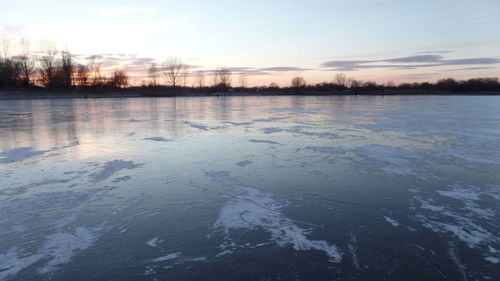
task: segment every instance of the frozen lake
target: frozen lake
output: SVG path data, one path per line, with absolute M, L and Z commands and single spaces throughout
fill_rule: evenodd
M 428 280 L 500 280 L 500 97 L 466 96 L 286 97 L 228 97 L 28 100 L 0 100 L 0 280 Z

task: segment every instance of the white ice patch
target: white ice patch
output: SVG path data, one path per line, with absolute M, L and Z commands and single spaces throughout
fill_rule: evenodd
M 485 261 L 486 260 L 490 262 L 495 264 L 499 264 L 500 262 L 500 250 L 498 250 L 490 246 L 489 247 L 489 255 L 485 257 Z
M 51 259 L 46 265 L 37 271 L 42 274 L 54 271 L 60 265 L 69 262 L 76 253 L 78 251 L 84 250 L 90 247 L 98 238 L 98 232 L 102 230 L 101 228 L 94 229 L 90 229 L 82 227 L 77 227 L 74 233 L 58 233 L 48 236 L 48 239 L 42 247 L 42 251 L 46 257 L 50 257 Z
M 195 257 L 193 258 L 189 258 L 185 259 L 185 261 L 192 262 L 198 262 L 205 261 L 209 260 L 205 257 Z
M 479 197 L 481 193 L 479 193 L 475 190 L 469 189 L 456 185 L 452 185 L 452 190 L 444 190 L 437 191 L 440 195 L 460 200 L 477 200 L 481 199 Z
M 175 259 L 181 256 L 181 252 L 175 252 L 177 253 L 173 253 L 163 256 L 154 259 L 150 262 L 156 263 L 171 260 Z
M 103 228 L 94 228 L 76 227 L 73 233 L 65 232 L 60 232 L 50 235 L 38 250 L 34 253 L 29 254 L 15 247 L 11 248 L 7 253 L 0 255 L 0 280 L 4 280 L 16 274 L 22 270 L 42 260 L 49 260 L 44 266 L 38 269 L 38 273 L 43 274 L 55 271 L 61 265 L 69 262 L 77 253 L 90 247 L 97 239 Z
M 361 270 L 360 262 L 357 254 L 357 250 L 356 249 L 358 244 L 357 239 L 355 235 L 351 233 L 350 238 L 350 242 L 348 245 L 348 249 L 352 259 L 353 264 L 357 270 Z
M 418 212 L 415 218 L 425 227 L 439 233 L 448 233 L 467 244 L 468 248 L 482 249 L 485 260 L 495 263 L 495 258 L 500 258 L 500 253 L 491 250 L 494 249 L 491 245 L 499 245 L 500 239 L 497 235 L 496 224 L 487 223 L 489 221 L 494 222 L 497 212 L 491 209 L 480 206 L 482 195 L 488 195 L 494 197 L 498 195 L 497 189 L 490 186 L 483 187 L 467 186 L 456 185 L 450 185 L 448 189 L 435 191 L 437 194 L 430 199 L 424 198 L 422 193 L 413 198 L 420 203 Z M 436 204 L 440 202 L 444 202 L 443 207 Z M 488 248 L 490 250 L 486 254 L 484 250 Z
M 271 234 L 271 240 L 280 247 L 291 245 L 295 250 L 302 251 L 314 249 L 325 252 L 328 256 L 331 262 L 340 262 L 342 257 L 340 250 L 334 245 L 322 240 L 311 240 L 306 237 L 311 230 L 305 229 L 298 226 L 290 219 L 285 217 L 281 210 L 283 206 L 283 204 L 273 199 L 271 195 L 263 192 L 256 188 L 241 184 L 236 178 L 232 177 L 226 172 L 205 172 L 207 176 L 224 185 L 232 187 L 237 193 L 233 197 L 221 210 L 218 218 L 214 225 L 217 228 L 223 228 L 228 236 L 231 229 L 253 230 L 262 229 Z M 222 254 L 229 253 L 230 250 L 225 250 Z
M 388 223 L 395 227 L 398 227 L 400 224 L 395 220 L 389 217 L 385 216 L 384 215 L 384 220 Z
M 418 196 L 414 198 L 417 200 L 421 203 L 421 204 L 420 208 L 429 210 L 435 212 L 441 212 L 445 210 L 445 207 L 441 206 L 436 206 L 431 203 L 430 200 L 426 200 Z
M 158 243 L 162 243 L 163 241 L 164 240 L 160 240 L 159 237 L 156 237 L 146 242 L 147 245 L 151 247 L 157 247 L 158 245 Z

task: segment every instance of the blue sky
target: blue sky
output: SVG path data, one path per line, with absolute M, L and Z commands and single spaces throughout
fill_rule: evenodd
M 275 81 L 285 86 L 293 76 L 302 75 L 311 83 L 331 80 L 337 71 L 362 80 L 391 81 L 432 81 L 446 77 L 466 78 L 471 77 L 500 76 L 500 0 L 423 0 L 417 1 L 397 0 L 263 1 L 193 1 L 95 1 L 40 1 L 18 0 L 0 4 L 0 37 L 9 39 L 14 42 L 20 38 L 28 38 L 35 50 L 40 40 L 49 40 L 80 55 L 104 54 L 114 62 L 121 58 L 120 67 L 140 74 L 152 60 L 160 62 L 169 56 L 178 56 L 188 64 L 207 70 L 219 66 L 234 67 L 235 72 L 248 72 L 251 85 L 266 84 Z

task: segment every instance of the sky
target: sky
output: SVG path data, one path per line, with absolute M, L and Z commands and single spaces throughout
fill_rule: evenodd
M 152 61 L 161 64 L 167 57 L 176 56 L 192 67 L 193 71 L 214 69 L 220 65 L 233 69 L 233 84 L 237 84 L 239 73 L 247 73 L 249 85 L 269 85 L 272 81 L 286 87 L 294 76 L 303 76 L 309 84 L 330 81 L 338 72 L 359 80 L 383 82 L 402 82 L 433 81 L 448 77 L 463 79 L 474 77 L 500 77 L 500 1 L 496 0 L 298 0 L 255 0 L 251 1 L 225 0 L 172 0 L 112 1 L 96 0 L 77 1 L 47 0 L 17 0 L 0 2 L 0 38 L 12 41 L 11 52 L 16 52 L 15 43 L 23 37 L 31 42 L 31 48 L 36 50 L 42 40 L 53 41 L 60 49 L 70 49 L 78 60 L 90 55 L 102 55 L 104 66 L 128 70 L 138 80 L 142 79 Z

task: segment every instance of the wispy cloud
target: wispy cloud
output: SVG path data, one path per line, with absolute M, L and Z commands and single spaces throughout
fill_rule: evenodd
M 435 54 L 445 54 L 455 52 L 452 50 L 435 50 L 431 51 L 426 51 L 418 52 L 417 55 Z
M 274 67 L 258 68 L 262 71 L 278 72 L 282 72 L 299 71 L 307 71 L 312 69 L 303 68 L 299 67 L 286 67 L 276 66 L 278 67 Z
M 5 38 L 9 38 L 14 37 L 19 34 L 24 30 L 24 26 L 20 25 L 7 25 L 9 26 L 4 26 L 0 28 L 0 36 Z
M 115 8 L 103 9 L 99 11 L 99 15 L 104 18 L 109 18 L 114 19 L 112 18 L 127 17 L 140 17 L 151 18 L 153 17 L 155 13 L 153 9 L 144 7 L 119 7 Z
M 384 68 L 385 69 L 414 69 L 435 67 L 444 66 L 454 66 L 461 65 L 468 66 L 491 65 L 498 64 L 500 63 L 500 59 L 492 57 L 481 57 L 457 59 L 447 59 L 442 55 L 437 55 L 434 50 L 434 54 L 422 54 L 418 55 L 394 58 L 373 60 L 339 60 L 327 61 L 321 64 L 322 67 L 327 70 L 342 71 L 354 71 L 364 69 Z

